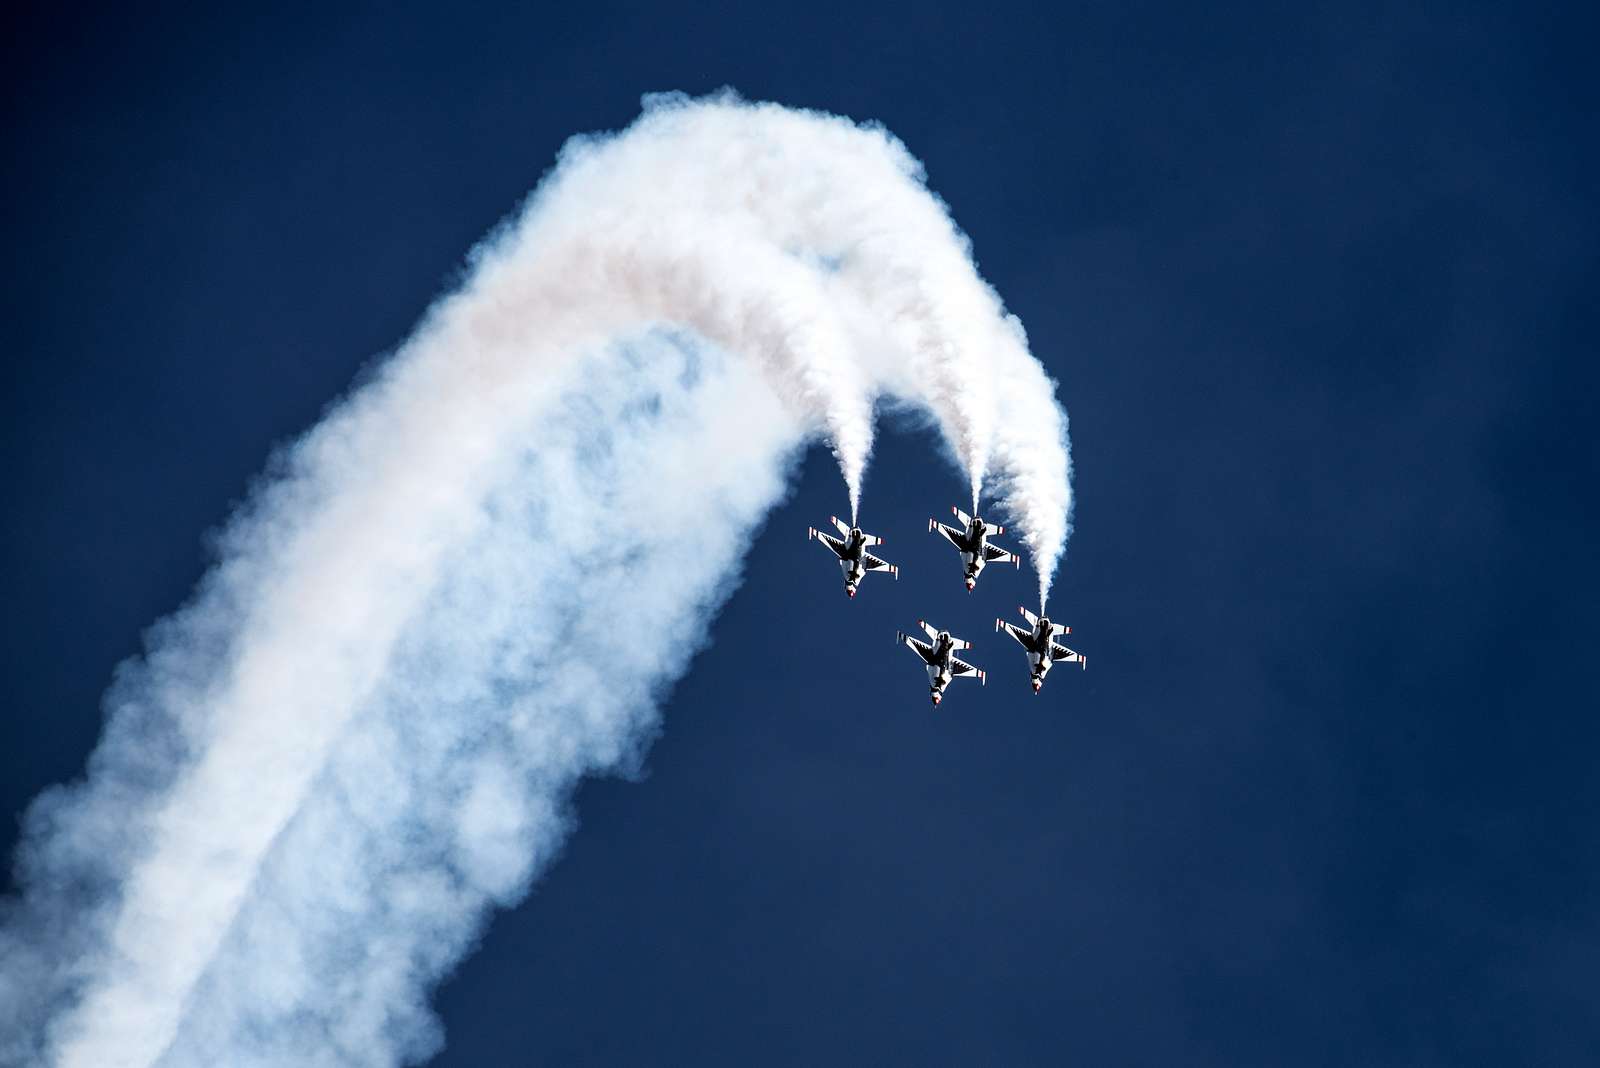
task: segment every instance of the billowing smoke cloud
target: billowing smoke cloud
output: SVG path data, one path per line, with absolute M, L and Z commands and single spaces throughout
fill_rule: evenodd
M 1071 502 L 1065 418 L 1021 331 L 973 269 L 965 240 L 921 182 L 920 166 L 882 129 L 738 100 L 664 97 L 622 135 L 575 140 L 523 213 L 480 250 L 463 290 L 443 300 L 383 370 L 288 451 L 223 538 L 221 558 L 188 607 L 150 632 L 146 657 L 123 668 L 107 700 L 108 725 L 83 783 L 46 792 L 29 811 L 17 860 L 21 893 L 0 912 L 0 1062 L 70 1066 L 395 1064 L 423 1059 L 442 1042 L 426 1002 L 431 987 L 469 950 L 489 910 L 517 902 L 562 842 L 570 787 L 584 774 L 633 762 L 656 726 L 655 698 L 684 670 L 714 611 L 735 585 L 743 546 L 782 491 L 798 449 L 817 436 L 831 446 L 856 509 L 880 397 L 930 410 L 978 497 L 987 479 L 1030 550 L 1045 594 L 1064 545 Z

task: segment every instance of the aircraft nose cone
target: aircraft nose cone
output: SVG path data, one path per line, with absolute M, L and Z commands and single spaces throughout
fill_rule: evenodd
M 847 588 L 846 591 L 848 597 L 853 599 L 856 592 L 854 588 Z
M 1032 683 L 1032 689 L 1035 694 L 1039 693 L 1042 685 L 1041 680 L 1035 678 Z
M 965 583 L 966 588 L 970 593 L 975 587 L 975 580 L 968 578 Z

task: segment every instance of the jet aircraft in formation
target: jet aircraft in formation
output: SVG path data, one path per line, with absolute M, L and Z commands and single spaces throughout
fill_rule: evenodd
M 973 643 L 955 638 L 947 631 L 939 630 L 919 619 L 919 625 L 931 640 L 931 644 L 897 632 L 897 644 L 904 644 L 913 650 L 923 661 L 929 678 L 932 704 L 938 706 L 949 682 L 955 677 L 977 677 L 981 684 L 987 684 L 985 672 L 961 660 L 954 655 L 956 650 L 970 650 Z
M 813 528 L 808 528 L 808 539 L 819 541 L 837 556 L 844 578 L 844 587 L 848 597 L 853 598 L 866 571 L 886 571 L 897 579 L 899 568 L 866 551 L 870 547 L 880 545 L 885 539 L 864 533 L 860 528 L 847 526 L 835 516 L 830 520 L 843 537 L 838 538 Z
M 972 644 L 919 620 L 929 643 L 897 632 L 896 642 L 912 649 L 923 662 L 929 678 L 931 702 L 938 706 L 951 679 L 972 676 L 986 684 L 986 672 L 954 656 L 957 651 L 971 650 Z M 958 528 L 929 519 L 929 531 L 938 533 L 958 549 L 965 567 L 965 586 L 970 593 L 987 563 L 1005 561 L 1020 567 L 1020 556 L 988 541 L 990 535 L 1004 533 L 1004 528 L 951 508 L 962 526 Z M 1054 638 L 1070 633 L 1069 628 L 1020 608 L 1028 628 L 996 619 L 996 631 L 1004 630 L 1023 646 L 1029 661 L 1033 693 L 1038 694 L 1047 674 L 1055 662 L 1075 662 L 1086 668 L 1086 657 L 1057 643 Z M 866 551 L 885 541 L 830 516 L 839 537 L 808 527 L 808 539 L 820 541 L 837 559 L 843 575 L 846 595 L 853 599 L 866 572 L 883 571 L 898 579 L 899 568 Z
M 930 518 L 929 531 L 938 533 L 958 549 L 965 567 L 965 584 L 969 593 L 973 590 L 979 576 L 988 563 L 1000 561 L 1011 563 L 1020 568 L 1020 556 L 988 542 L 989 534 L 1004 534 L 1004 526 L 987 524 L 981 517 L 969 516 L 957 507 L 952 506 L 952 513 L 963 525 L 959 529 Z
M 1021 606 L 1018 610 L 1030 626 L 1026 628 L 996 618 L 996 632 L 1004 630 L 1022 645 L 1030 663 L 1033 693 L 1039 693 L 1045 677 L 1055 662 L 1076 662 L 1086 669 L 1086 657 L 1054 641 L 1056 637 L 1070 633 L 1071 627 L 1054 623 L 1046 617 L 1038 616 Z

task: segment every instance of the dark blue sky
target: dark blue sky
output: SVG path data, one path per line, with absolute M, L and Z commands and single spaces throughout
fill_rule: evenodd
M 439 996 L 450 1045 L 437 1064 L 818 1063 L 1558 1065 L 1600 1060 L 1600 848 L 1597 844 L 1593 392 L 1595 243 L 1591 26 L 1580 10 L 1458 5 L 1106 5 L 1003 17 L 926 3 L 894 10 L 681 7 L 641 16 L 629 4 L 237 18 L 206 8 L 152 22 L 123 10 L 6 16 L 0 39 L 0 220 L 9 250 L 0 292 L 6 521 L 0 783 L 6 854 L 31 796 L 78 774 L 99 730 L 98 696 L 145 626 L 180 604 L 208 563 L 206 541 L 278 443 L 302 430 L 456 278 L 466 249 L 519 201 L 571 133 L 626 125 L 646 90 L 716 88 L 883 121 L 916 152 L 1063 391 L 1077 459 L 1078 524 L 1052 604 L 1092 667 L 1060 672 L 1032 699 L 1021 653 L 989 629 L 1031 589 L 1031 577 L 992 571 L 968 598 L 952 553 L 921 531 L 962 489 L 911 428 L 886 435 L 869 476 L 864 514 L 904 573 L 848 604 L 805 528 L 843 506 L 832 461 L 815 450 L 749 556 L 747 576 L 670 705 L 642 782 L 591 781 L 577 797 L 581 828 L 525 906 L 504 915 Z M 974 638 L 989 687 L 962 687 L 933 714 L 915 660 L 890 638 L 922 615 Z

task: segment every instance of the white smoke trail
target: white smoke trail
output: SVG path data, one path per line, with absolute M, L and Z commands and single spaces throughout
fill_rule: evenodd
M 723 97 L 695 102 L 674 97 L 649 100 L 644 118 L 618 137 L 575 140 L 521 217 L 480 252 L 466 287 L 442 302 L 384 370 L 288 452 L 278 474 L 231 525 L 220 561 L 190 606 L 152 632 L 145 660 L 125 668 L 107 701 L 108 727 L 82 785 L 48 792 L 30 809 L 17 865 L 22 894 L 0 913 L 0 1060 L 64 1065 L 391 1064 L 423 1058 L 441 1041 L 425 1002 L 432 985 L 468 950 L 488 909 L 517 901 L 566 833 L 565 798 L 578 776 L 631 760 L 654 726 L 654 697 L 683 671 L 716 605 L 730 592 L 748 533 L 782 492 L 789 457 L 813 434 L 829 441 L 857 509 L 878 396 L 896 396 L 932 410 L 977 494 L 990 472 L 1040 571 L 1042 599 L 1065 541 L 1070 504 L 1064 418 L 1019 329 L 972 267 L 965 240 L 924 186 L 918 164 L 883 130 Z

